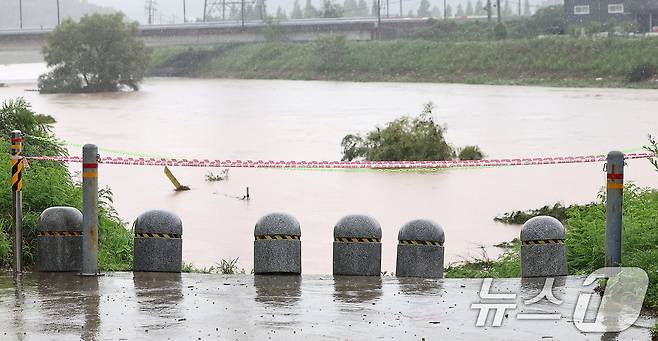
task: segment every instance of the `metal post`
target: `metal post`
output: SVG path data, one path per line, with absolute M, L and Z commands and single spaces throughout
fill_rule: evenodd
M 183 0 L 183 23 L 186 23 L 186 0 Z
M 390 6 L 388 5 L 390 5 L 389 0 L 386 0 L 386 17 L 389 18 L 390 16 L 389 10 Z
M 447 20 L 447 0 L 444 0 L 443 3 L 443 8 L 444 20 Z M 491 0 L 487 0 L 489 1 Z
M 59 25 L 61 23 L 60 14 L 60 2 L 61 1 L 57 0 L 57 24 Z
M 605 264 L 606 267 L 621 267 L 622 220 L 623 188 L 624 158 L 624 153 L 617 151 L 612 151 L 608 153 L 606 166 L 607 176 L 606 218 L 606 231 Z
M 22 134 L 20 130 L 15 130 L 11 132 L 11 153 L 12 175 L 12 188 L 13 210 L 13 273 L 15 276 L 22 273 L 22 220 L 23 216 L 22 209 L 22 191 L 23 183 L 22 176 L 23 162 L 21 154 L 22 152 Z
M 241 0 L 241 25 L 243 29 L 244 27 L 245 17 L 244 13 L 245 7 L 245 0 Z
M 83 187 L 83 230 L 82 263 L 81 276 L 94 276 L 99 275 L 98 266 L 98 158 L 98 149 L 96 145 L 90 144 L 83 145 L 83 165 L 82 169 Z
M 487 21 L 490 25 L 491 24 L 492 18 L 492 5 L 491 0 L 487 0 L 487 6 L 486 4 L 487 12 Z
M 403 10 L 403 1 L 400 1 L 399 5 L 400 7 L 400 17 L 404 17 Z
M 22 0 L 19 0 L 19 25 L 21 29 L 23 28 L 23 24 L 22 7 Z

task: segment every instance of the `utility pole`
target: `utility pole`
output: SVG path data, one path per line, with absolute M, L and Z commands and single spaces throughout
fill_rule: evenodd
M 57 0 L 57 24 L 59 25 L 61 23 L 60 16 L 60 2 L 61 1 Z
M 244 14 L 245 6 L 245 0 L 241 0 L 241 25 L 243 29 L 245 25 L 245 12 Z
M 204 0 L 203 15 L 203 22 L 206 22 L 207 6 L 207 0 Z
M 497 12 L 497 20 L 498 24 L 500 24 L 502 23 L 501 10 L 501 5 L 500 7 L 501 2 L 500 0 L 496 0 Z
M 157 4 L 155 0 L 147 0 L 146 2 L 145 11 L 146 9 L 147 20 L 149 25 L 153 24 L 155 17 L 156 9 L 157 11 L 156 6 Z
M 21 29 L 23 28 L 23 24 L 22 9 L 22 0 L 19 0 L 19 25 Z
M 225 17 L 226 5 L 226 1 L 224 0 L 222 0 L 222 21 L 225 21 Z
M 399 4 L 400 8 L 400 17 L 404 17 L 403 10 L 403 1 L 401 0 Z
M 377 20 L 378 25 L 377 26 L 377 30 L 378 40 L 381 40 L 381 0 L 377 0 Z
M 389 12 L 389 8 L 390 8 L 389 4 L 389 0 L 386 0 L 386 17 L 388 18 L 390 17 Z
M 183 0 L 183 23 L 186 23 L 186 0 Z
M 522 15 L 522 5 L 521 0 L 519 0 L 518 3 L 518 16 L 521 17 Z
M 447 0 L 444 0 L 443 3 L 443 8 L 444 20 L 447 20 Z M 487 0 L 489 1 L 491 0 Z
M 487 21 L 490 25 L 491 24 L 492 18 L 492 5 L 491 0 L 487 0 L 486 8 L 487 12 Z

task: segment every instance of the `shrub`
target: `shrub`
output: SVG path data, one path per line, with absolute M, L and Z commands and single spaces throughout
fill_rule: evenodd
M 42 211 L 51 206 L 71 206 L 80 209 L 82 205 L 82 190 L 80 184 L 73 182 L 67 167 L 62 163 L 50 161 L 30 161 L 29 169 L 24 171 L 23 204 L 23 256 L 26 266 L 33 265 L 36 259 L 37 221 Z M 34 155 L 61 156 L 67 152 L 51 132 L 53 121 L 52 117 L 35 114 L 25 100 L 19 99 L 5 101 L 0 108 L 0 130 L 3 136 L 8 136 L 11 130 L 18 129 L 27 135 L 24 145 L 24 155 Z M 103 270 L 129 270 L 132 266 L 132 234 L 118 217 L 112 206 L 112 192 L 103 188 L 99 193 L 99 267 Z M 10 238 L 12 207 L 11 191 L 1 191 L 0 196 L 0 267 L 8 267 L 11 263 L 11 245 Z M 1 172 L 0 182 L 10 184 L 10 172 Z M 1 153 L 0 163 L 9 164 L 9 153 Z M 1 139 L 0 144 L 5 151 L 10 149 L 8 139 Z
M 494 37 L 499 40 L 506 39 L 507 37 L 507 29 L 504 24 L 500 23 L 494 27 Z
M 648 80 L 652 78 L 657 72 L 656 66 L 647 64 L 641 64 L 632 68 L 628 73 L 627 78 L 629 82 L 640 82 Z
M 474 145 L 476 146 L 467 146 L 460 150 L 458 157 L 461 160 L 479 160 L 483 159 L 484 155 L 484 154 L 479 147 L 480 146 Z
M 345 64 L 347 56 L 349 55 L 349 51 L 347 47 L 347 41 L 345 36 L 340 35 L 338 36 L 316 39 L 315 45 L 317 54 L 321 63 L 320 69 L 327 71 L 338 71 L 342 69 Z
M 404 116 L 388 123 L 384 128 L 377 128 L 365 135 L 353 134 L 346 135 L 341 142 L 343 150 L 343 160 L 365 159 L 373 161 L 382 160 L 452 160 L 455 156 L 455 152 L 452 146 L 445 141 L 444 136 L 445 128 L 434 121 L 432 114 L 433 106 L 431 102 L 424 106 L 422 113 L 417 117 Z

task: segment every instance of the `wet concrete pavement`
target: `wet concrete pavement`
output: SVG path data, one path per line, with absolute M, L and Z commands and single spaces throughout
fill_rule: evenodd
M 592 292 L 592 287 L 582 287 L 583 277 L 557 278 L 553 293 L 564 302 L 558 306 L 545 300 L 525 307 L 522 300 L 534 297 L 542 290 L 544 280 L 495 279 L 490 292 L 517 293 L 517 309 L 507 311 L 501 327 L 492 327 L 493 310 L 485 327 L 475 327 L 478 311 L 470 305 L 482 301 L 478 295 L 483 283 L 482 279 L 455 279 L 433 280 L 397 278 L 388 276 L 380 278 L 316 276 L 274 276 L 134 273 L 107 273 L 104 277 L 84 278 L 71 274 L 29 273 L 18 283 L 7 272 L 0 275 L 0 340 L 170 340 L 265 339 L 281 340 L 300 339 L 321 340 L 352 339 L 469 340 L 480 339 L 529 340 L 579 340 L 648 339 L 652 318 L 640 317 L 634 326 L 619 334 L 582 333 L 575 327 L 572 318 L 579 291 Z M 517 320 L 517 314 L 525 312 L 560 313 L 559 320 Z M 595 311 L 597 299 L 593 299 L 589 307 Z

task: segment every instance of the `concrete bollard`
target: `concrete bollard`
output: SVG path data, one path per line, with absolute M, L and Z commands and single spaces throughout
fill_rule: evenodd
M 37 223 L 38 233 L 38 247 L 37 270 L 43 272 L 75 272 L 80 271 L 82 255 L 82 222 L 83 218 L 82 214 L 78 209 L 71 207 L 50 207 L 43 211 Z
M 380 225 L 374 218 L 364 215 L 348 215 L 339 220 L 334 228 L 333 259 L 333 275 L 340 275 L 371 276 L 380 276 L 381 272 L 381 238 L 382 234 Z
M 396 276 L 403 277 L 443 278 L 444 253 L 444 245 L 445 238 L 443 228 L 438 224 L 429 220 L 413 220 L 400 227 L 398 238 L 399 242 L 397 249 Z
M 524 224 L 521 230 L 520 237 L 522 243 L 521 250 L 521 269 L 522 277 L 544 277 L 565 276 L 568 274 L 567 265 L 566 250 L 564 241 L 565 237 L 565 230 L 562 224 L 555 218 L 548 216 L 538 216 L 530 219 Z
M 140 215 L 136 220 L 134 224 L 134 249 L 133 270 L 137 272 L 181 272 L 182 260 L 182 231 L 183 229 L 181 220 L 176 214 L 162 210 L 150 210 Z
M 255 237 L 254 246 L 254 274 L 301 274 L 301 231 L 299 222 L 293 216 L 282 213 L 271 213 L 260 218 L 255 226 L 254 233 Z

